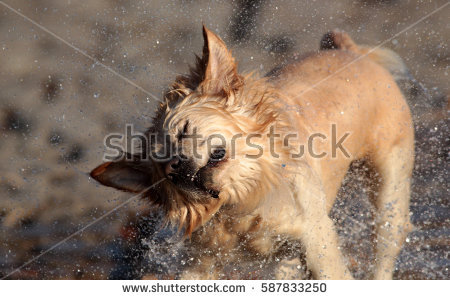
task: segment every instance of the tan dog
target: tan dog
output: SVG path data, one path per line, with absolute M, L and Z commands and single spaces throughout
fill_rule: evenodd
M 262 78 L 239 75 L 233 58 L 222 40 L 205 27 L 203 31 L 205 43 L 202 56 L 188 75 L 178 77 L 156 114 L 153 125 L 147 133 L 150 145 L 140 155 L 105 163 L 93 170 L 90 175 L 102 184 L 141 194 L 165 212 L 168 220 L 179 225 L 191 239 L 191 267 L 181 278 L 220 278 L 220 268 L 225 268 L 224 260 L 239 263 L 241 259 L 259 259 L 281 253 L 285 245 L 299 243 L 304 247 L 308 267 L 316 279 L 352 279 L 339 248 L 338 237 L 329 214 L 342 181 L 352 161 L 364 159 L 370 163 L 381 179 L 376 202 L 378 213 L 377 222 L 376 279 L 388 279 L 392 277 L 396 257 L 409 230 L 409 209 L 410 181 L 414 157 L 413 149 L 414 137 L 410 111 L 391 74 L 380 63 L 381 55 L 401 65 L 390 51 L 371 52 L 369 57 L 361 57 L 366 48 L 358 47 L 346 34 L 335 32 L 326 35 L 321 49 L 331 49 L 307 56 L 297 62 L 279 68 Z M 166 160 L 161 159 L 168 150 L 173 150 Z M 154 189 L 148 187 L 162 179 Z M 152 159 L 143 159 L 150 152 Z M 302 154 L 303 145 L 309 150 Z

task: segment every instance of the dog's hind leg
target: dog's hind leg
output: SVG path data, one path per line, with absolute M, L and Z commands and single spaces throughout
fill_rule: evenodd
M 392 279 L 396 259 L 401 249 L 403 243 L 407 235 L 412 230 L 409 215 L 410 183 L 414 160 L 412 151 L 413 147 L 412 142 L 408 140 L 401 145 L 397 145 L 382 159 L 378 158 L 375 164 L 382 181 L 375 204 L 377 209 L 377 221 L 376 270 L 374 275 L 374 279 Z

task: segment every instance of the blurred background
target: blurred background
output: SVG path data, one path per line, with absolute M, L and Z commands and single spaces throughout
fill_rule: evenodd
M 415 79 L 399 82 L 412 108 L 416 125 L 417 155 L 411 206 L 412 220 L 417 229 L 410 235 L 398 260 L 395 279 L 450 279 L 450 215 L 448 174 L 449 142 L 448 120 L 449 98 L 449 5 L 398 36 L 399 32 L 446 3 L 446 1 L 354 0 L 325 1 L 263 0 L 208 1 L 200 0 L 139 1 L 105 0 L 78 1 L 74 0 L 0 0 L 0 278 L 4 276 L 128 199 L 130 195 L 100 186 L 88 177 L 88 172 L 103 161 L 105 135 L 115 132 L 123 133 L 126 122 L 134 124 L 136 130 L 144 130 L 149 126 L 157 101 L 177 74 L 185 73 L 202 46 L 201 27 L 203 23 L 223 38 L 237 59 L 241 71 L 255 70 L 262 75 L 297 54 L 317 50 L 323 33 L 336 28 L 346 31 L 359 44 L 376 45 L 390 39 L 384 46 L 396 51 L 404 60 Z M 140 216 L 147 215 L 148 205 L 137 200 L 121 208 L 8 277 L 14 279 L 82 279 L 137 278 L 151 272 L 152 252 L 141 248 L 140 238 L 151 236 L 151 227 L 157 220 L 150 217 L 144 226 Z M 351 268 L 357 278 L 367 278 L 374 258 L 367 236 L 373 230 L 370 226 L 362 228 L 345 217 L 348 213 L 364 219 L 372 217 L 373 207 L 366 201 L 355 201 L 355 197 L 365 199 L 360 190 L 345 185 L 333 212 Z M 146 93 L 127 82 L 117 74 L 124 76 L 153 95 Z M 176 269 L 179 261 L 169 259 L 163 262 Z M 82 54 L 86 54 L 114 70 L 116 74 Z M 28 18 L 47 30 L 35 26 Z

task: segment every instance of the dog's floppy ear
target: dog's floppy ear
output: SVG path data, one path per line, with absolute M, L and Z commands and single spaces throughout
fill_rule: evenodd
M 127 160 L 125 157 L 118 161 L 107 162 L 102 164 L 90 172 L 90 176 L 100 183 L 106 186 L 113 187 L 120 190 L 136 193 L 141 192 L 152 185 L 153 181 L 153 177 L 154 167 L 151 162 L 142 162 L 136 156 L 131 160 Z
M 203 73 L 203 79 L 199 86 L 204 93 L 209 93 L 216 94 L 224 92 L 236 91 L 242 84 L 242 79 L 237 70 L 237 66 L 233 57 L 223 41 L 211 31 L 204 26 L 203 27 L 203 31 L 204 43 L 202 59 L 198 62 L 197 69 L 198 73 Z

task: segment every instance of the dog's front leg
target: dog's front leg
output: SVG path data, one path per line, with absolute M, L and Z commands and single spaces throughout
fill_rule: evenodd
M 302 231 L 300 237 L 304 245 L 306 252 L 306 258 L 308 266 L 311 270 L 315 279 L 353 279 L 343 259 L 338 242 L 338 237 L 334 227 L 333 222 L 328 216 L 324 215 L 321 216 L 308 214 L 303 217 L 308 219 L 303 222 Z
M 300 226 L 300 238 L 306 250 L 306 260 L 309 268 L 312 272 L 314 278 L 319 279 L 353 279 L 351 274 L 346 265 L 339 247 L 337 231 L 335 230 L 333 222 L 329 217 L 325 208 L 325 195 L 316 176 L 309 172 L 298 178 L 297 182 L 298 200 L 302 210 Z

